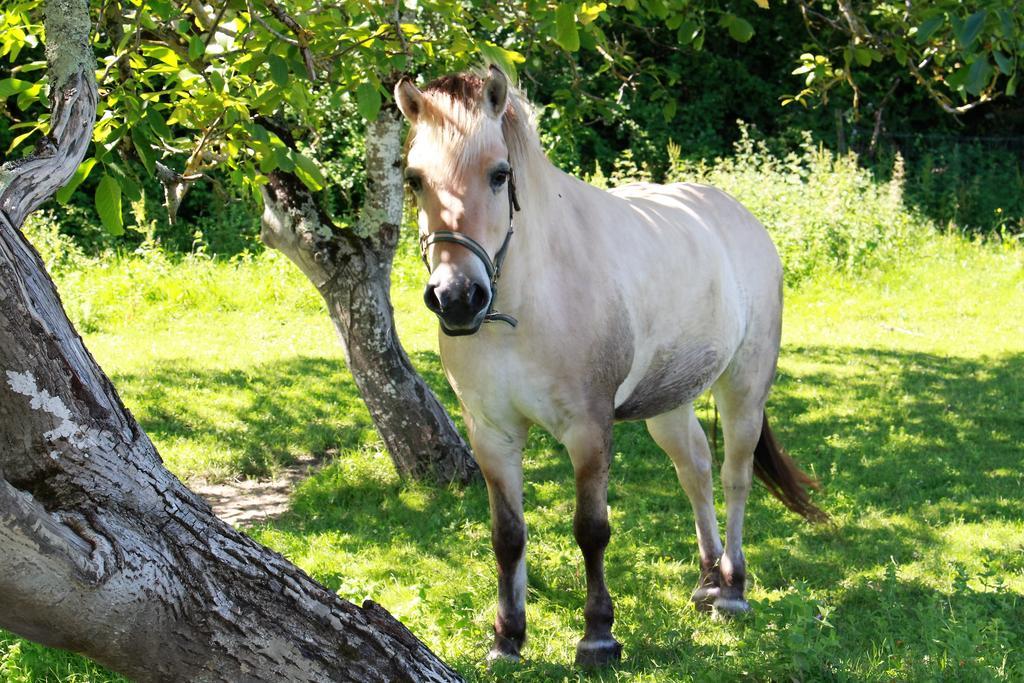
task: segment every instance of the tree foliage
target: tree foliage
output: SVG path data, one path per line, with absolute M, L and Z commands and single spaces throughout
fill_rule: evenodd
M 180 0 L 113 0 L 93 4 L 102 114 L 93 151 L 57 199 L 65 203 L 82 187 L 106 229 L 116 235 L 127 226 L 151 235 L 158 194 L 174 216 L 188 189 L 201 179 L 204 201 L 241 196 L 260 203 L 259 190 L 275 168 L 293 172 L 312 190 L 321 191 L 338 225 L 358 228 L 362 197 L 361 150 L 363 127 L 390 99 L 390 84 L 404 74 L 425 78 L 491 61 L 522 81 L 535 100 L 544 103 L 541 131 L 560 164 L 590 170 L 595 159 L 608 161 L 629 148 L 637 160 L 667 167 L 667 140 L 679 142 L 691 153 L 721 153 L 734 140 L 736 118 L 820 130 L 823 117 L 778 107 L 779 101 L 811 104 L 841 100 L 855 120 L 864 104 L 877 115 L 897 90 L 904 101 L 931 98 L 948 111 L 961 113 L 1000 96 L 1016 94 L 1023 22 L 1007 0 L 931 0 L 921 3 L 797 0 L 792 4 L 762 0 L 614 0 L 603 2 L 532 0 L 501 4 L 464 0 L 350 1 L 328 4 L 313 0 L 232 0 L 208 5 Z M 0 55 L 11 67 L 0 81 L 0 99 L 8 113 L 8 153 L 29 149 L 47 129 L 39 0 L 7 2 L 0 19 Z M 271 121 L 281 121 L 299 144 L 287 145 Z
M 618 25 L 663 26 L 673 31 L 681 45 L 699 50 L 704 40 L 706 18 L 711 17 L 737 40 L 749 41 L 754 28 L 736 14 L 710 6 L 660 0 L 624 0 L 608 3 L 554 3 L 536 0 L 500 7 L 492 4 L 446 0 L 379 3 L 352 1 L 328 5 L 314 0 L 228 0 L 221 5 L 159 0 L 121 0 L 94 5 L 102 114 L 95 131 L 94 152 L 58 198 L 66 202 L 73 191 L 91 176 L 96 208 L 106 230 L 117 235 L 125 228 L 122 203 L 131 207 L 137 225 L 146 225 L 145 176 L 160 178 L 172 217 L 187 188 L 212 170 L 258 202 L 260 188 L 275 168 L 295 173 L 313 192 L 327 186 L 324 167 L 332 155 L 322 150 L 340 111 L 372 121 L 388 98 L 391 85 L 403 74 L 433 75 L 486 62 L 495 63 L 514 76 L 527 49 L 546 58 L 582 50 L 601 55 L 602 64 L 593 77 L 653 68 L 630 58 L 630 44 L 619 39 Z M 5 9 L 0 53 L 12 64 L 11 77 L 0 80 L 0 98 L 13 98 L 27 120 L 13 125 L 18 132 L 10 148 L 20 148 L 46 130 L 46 118 L 32 108 L 45 98 L 45 80 L 32 80 L 41 66 L 39 0 L 23 0 Z M 282 117 L 300 140 L 299 150 L 287 144 L 269 120 Z M 679 75 L 667 74 L 670 85 Z
M 1000 95 L 1014 96 L 1019 84 L 1018 62 L 1024 50 L 1024 26 L 1019 7 L 1004 0 L 975 0 L 968 2 L 949 0 L 931 0 L 927 2 L 856 2 L 852 0 L 796 0 L 813 42 L 800 57 L 801 63 L 794 73 L 804 75 L 804 89 L 785 101 L 805 101 L 812 96 L 823 97 L 835 86 L 847 86 L 857 100 L 862 80 L 886 64 L 897 66 L 892 71 L 896 78 L 906 77 L 923 89 L 948 113 L 964 113 Z

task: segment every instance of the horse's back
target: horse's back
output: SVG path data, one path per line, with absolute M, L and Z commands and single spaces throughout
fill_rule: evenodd
M 639 223 L 653 234 L 665 231 L 666 236 L 683 232 L 693 235 L 702 235 L 719 241 L 729 259 L 744 271 L 751 267 L 767 270 L 766 275 L 777 278 L 781 276 L 781 267 L 776 249 L 763 225 L 738 201 L 726 192 L 715 187 L 696 183 L 677 183 L 665 185 L 652 183 L 634 183 L 609 190 L 611 194 L 627 201 L 644 219 Z

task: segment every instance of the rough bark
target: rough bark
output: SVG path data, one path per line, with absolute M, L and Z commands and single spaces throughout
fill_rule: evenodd
M 0 167 L 0 457 L 0 626 L 45 644 L 81 652 L 139 681 L 254 681 L 452 681 L 460 678 L 383 609 L 369 601 L 361 608 L 339 599 L 284 559 L 216 519 L 208 506 L 165 469 L 155 448 L 127 410 L 69 322 L 41 260 L 19 231 L 22 219 L 65 182 L 85 153 L 95 113 L 95 89 L 88 40 L 88 3 L 84 0 L 50 0 L 45 7 L 55 124 L 48 144 L 30 159 Z
M 209 507 L 164 468 L 156 450 L 126 409 L 68 321 L 42 263 L 20 233 L 0 226 L 0 453 L 0 626 L 47 645 L 78 651 L 137 680 L 270 681 L 373 680 L 458 680 L 458 676 L 380 607 L 368 602 L 361 608 L 339 599 L 285 560 L 214 517 Z
M 6 223 L 7 227 L 20 226 L 27 215 L 38 207 L 71 178 L 88 148 L 95 116 L 98 95 L 93 71 L 94 63 L 89 37 L 90 24 L 87 4 L 74 0 L 48 0 L 45 4 L 46 51 L 50 84 L 51 124 L 49 133 L 41 138 L 33 155 L 4 164 L 0 169 L 0 224 Z
M 292 174 L 278 170 L 270 173 L 270 181 L 263 190 L 264 208 L 261 236 L 265 244 L 283 252 L 303 271 L 326 301 L 329 313 L 338 332 L 351 373 L 400 476 L 463 484 L 479 476 L 469 449 L 438 400 L 412 366 L 396 335 L 390 293 L 391 265 L 397 245 L 402 214 L 403 184 L 401 173 L 401 123 L 396 108 L 387 105 L 367 129 L 367 198 L 356 230 L 334 230 L 332 222 L 306 187 Z

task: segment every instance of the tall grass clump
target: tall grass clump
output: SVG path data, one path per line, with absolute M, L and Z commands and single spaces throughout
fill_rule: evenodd
M 740 122 L 740 135 L 731 157 L 717 158 L 711 163 L 681 159 L 678 147 L 669 151 L 672 162 L 667 180 L 705 183 L 721 188 L 735 197 L 763 222 L 773 237 L 785 267 L 787 282 L 792 286 L 826 270 L 850 275 L 896 261 L 911 253 L 935 228 L 925 218 L 905 205 L 903 195 L 904 173 L 902 160 L 896 156 L 891 180 L 879 184 L 870 171 L 860 166 L 856 154 L 839 155 L 813 141 L 809 132 L 805 133 L 799 148 L 782 157 L 772 153 L 764 141 L 755 139 L 747 126 Z
M 248 312 L 257 316 L 283 307 L 294 312 L 316 312 L 322 310 L 322 302 L 302 274 L 278 252 L 245 253 L 229 258 L 209 256 L 201 252 L 183 255 L 170 253 L 158 246 L 144 247 L 130 253 L 108 252 L 97 258 L 80 257 L 77 267 L 52 270 L 70 318 L 82 332 L 98 332 L 148 321 L 170 321 L 186 315 L 234 312 Z
M 695 161 L 682 158 L 679 145 L 669 145 L 670 166 L 663 182 L 698 182 L 721 188 L 736 198 L 767 226 L 784 262 L 787 283 L 794 286 L 814 275 L 835 272 L 850 275 L 897 261 L 908 255 L 936 228 L 925 218 L 905 205 L 903 198 L 904 171 L 902 161 L 897 155 L 890 180 L 879 184 L 870 171 L 861 167 L 855 154 L 839 155 L 815 143 L 807 132 L 798 148 L 784 156 L 773 153 L 763 141 L 755 139 L 747 125 L 740 122 L 740 137 L 731 156 Z M 612 185 L 629 179 L 630 158 L 612 168 Z M 590 181 L 603 185 L 604 177 L 599 169 Z M 645 179 L 640 172 L 632 180 Z

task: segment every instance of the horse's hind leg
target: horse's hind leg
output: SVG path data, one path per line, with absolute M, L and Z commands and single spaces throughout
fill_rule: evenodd
M 714 506 L 712 476 L 712 459 L 706 438 L 693 410 L 691 403 L 646 421 L 647 427 L 654 440 L 666 453 L 674 464 L 679 482 L 689 498 L 694 512 L 701 567 L 700 582 L 691 599 L 700 611 L 710 611 L 713 603 L 719 596 L 721 581 L 719 563 L 722 553 L 722 546 Z
M 587 596 L 584 612 L 586 633 L 577 646 L 576 664 L 583 666 L 601 666 L 620 660 L 622 647 L 612 635 L 611 629 L 614 619 L 613 604 L 605 582 L 604 569 L 604 553 L 610 538 L 607 502 L 608 473 L 611 456 L 611 419 L 605 422 L 581 423 L 570 428 L 562 439 L 569 452 L 575 472 L 576 488 L 576 509 L 574 521 L 574 534 L 584 558 L 587 582 Z
M 725 455 L 721 473 L 727 511 L 726 540 L 725 549 L 720 563 L 722 582 L 720 593 L 713 605 L 716 611 L 725 615 L 747 612 L 750 608 L 745 598 L 746 568 L 742 542 L 745 508 L 752 482 L 754 453 L 762 428 L 765 390 L 751 391 L 748 384 L 728 378 L 716 385 L 713 390 L 722 421 Z

